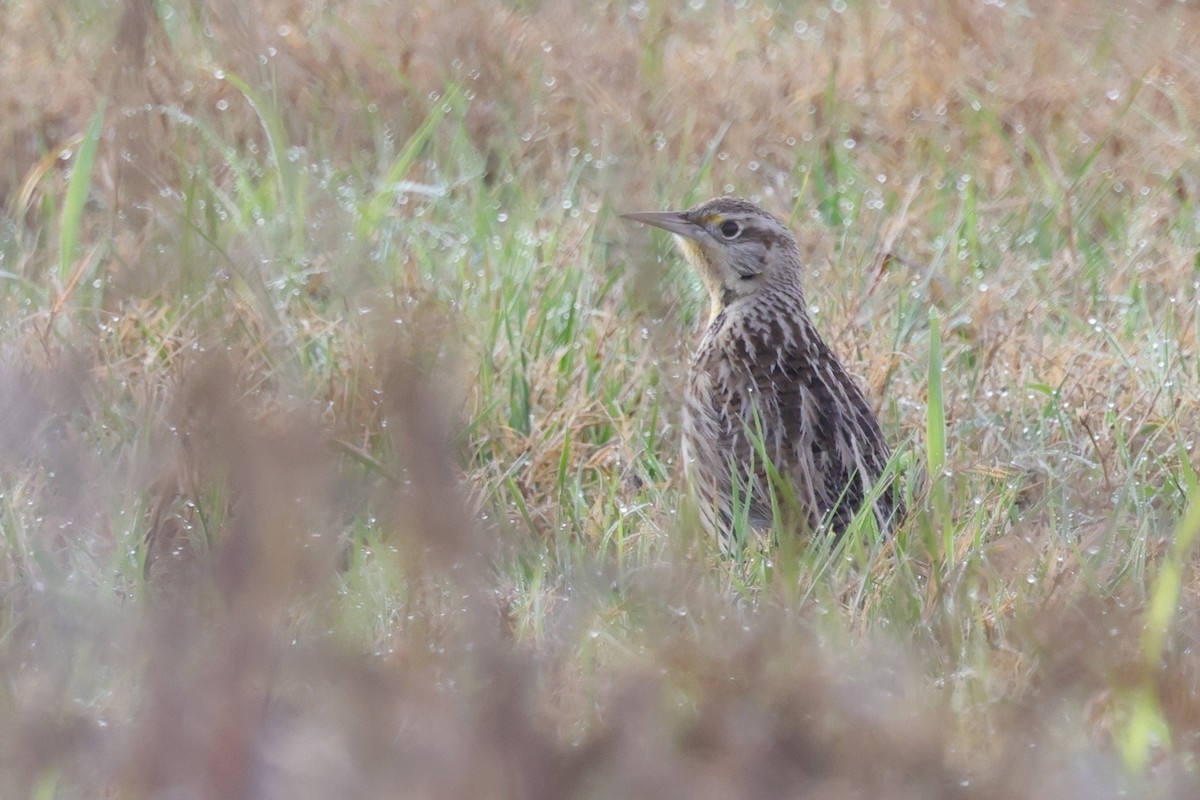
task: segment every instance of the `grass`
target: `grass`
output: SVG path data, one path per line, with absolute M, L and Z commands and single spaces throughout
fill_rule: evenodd
M 5 3 L 0 152 L 0 786 L 5 797 L 366 797 L 419 796 L 1188 797 L 1200 785 L 1196 471 L 1200 111 L 1194 11 L 1186 4 L 766 3 L 404 3 L 148 4 Z M 808 297 L 818 324 L 879 405 L 912 513 L 894 538 L 880 543 L 863 522 L 840 542 L 751 542 L 733 559 L 699 533 L 677 464 L 680 386 L 707 302 L 665 238 L 615 218 L 622 212 L 682 206 L 726 191 L 753 197 L 793 223 L 805 256 Z

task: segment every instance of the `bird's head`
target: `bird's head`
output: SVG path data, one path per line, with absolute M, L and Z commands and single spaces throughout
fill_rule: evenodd
M 783 285 L 800 288 L 800 264 L 798 248 L 794 236 L 777 218 L 750 202 L 733 197 L 720 197 L 681 212 L 647 212 L 623 214 L 624 218 L 661 228 L 675 234 L 677 243 L 692 266 L 699 274 L 712 299 L 714 314 L 738 300 Z

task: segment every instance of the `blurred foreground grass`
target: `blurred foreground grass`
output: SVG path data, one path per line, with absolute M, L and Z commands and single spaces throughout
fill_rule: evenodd
M 1189 3 L 690 3 L 389 3 L 75 2 L 0 5 L 0 624 L 0 789 L 5 797 L 1195 797 L 1200 746 L 1196 534 L 1198 404 L 1200 14 Z M 705 303 L 665 242 L 613 219 L 620 211 L 678 207 L 727 191 L 753 197 L 794 223 L 806 254 L 809 297 L 824 331 L 868 387 L 907 466 L 914 513 L 893 542 L 851 541 L 838 552 L 797 542 L 723 561 L 681 507 L 676 454 L 680 381 Z

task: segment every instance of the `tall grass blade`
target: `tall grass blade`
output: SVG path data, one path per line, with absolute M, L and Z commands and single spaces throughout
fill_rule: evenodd
M 940 314 L 936 308 L 931 308 L 929 314 L 929 334 L 930 340 L 927 385 L 926 432 L 926 455 L 929 472 L 934 531 L 940 527 L 945 564 L 949 565 L 954 555 L 953 538 L 954 532 L 949 512 L 949 487 L 946 473 L 947 453 L 945 410 L 943 384 L 943 371 L 944 367 L 940 329 Z
M 226 73 L 225 79 L 239 91 L 250 104 L 258 118 L 267 139 L 268 151 L 274 163 L 279 195 L 275 204 L 290 222 L 291 245 L 294 252 L 299 253 L 303 251 L 305 215 L 303 194 L 300 190 L 301 172 L 288 156 L 288 136 L 282 117 L 275 105 L 267 98 L 234 73 Z
M 66 281 L 71 272 L 74 262 L 79 253 L 83 213 L 91 188 L 94 160 L 102 130 L 106 105 L 102 102 L 90 121 L 87 132 L 80 145 L 68 185 L 63 207 L 60 232 L 58 276 L 60 281 Z
M 397 188 L 409 173 L 413 165 L 438 126 L 447 115 L 458 106 L 461 90 L 452 85 L 438 103 L 433 103 L 426 118 L 391 163 L 377 190 L 363 206 L 357 232 L 362 236 L 369 234 L 382 219 L 392 205 L 397 193 Z
M 928 390 L 926 424 L 926 447 L 928 467 L 932 476 L 936 477 L 942 474 L 946 460 L 946 432 L 942 378 L 943 362 L 940 332 L 940 314 L 935 307 L 929 311 L 929 333 L 930 341 L 928 371 Z
M 1153 582 L 1141 640 L 1142 670 L 1139 682 L 1128 698 L 1129 716 L 1121 743 L 1123 755 L 1129 767 L 1137 772 L 1145 769 L 1156 748 L 1167 747 L 1171 744 L 1171 732 L 1164 715 L 1156 679 L 1160 672 L 1168 634 L 1177 615 L 1183 587 L 1185 563 L 1189 553 L 1200 532 L 1200 496 L 1193 490 L 1185 515 L 1176 528 L 1170 548 Z

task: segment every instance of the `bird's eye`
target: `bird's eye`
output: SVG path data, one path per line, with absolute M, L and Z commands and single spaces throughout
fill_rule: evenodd
M 741 224 L 732 220 L 727 220 L 720 225 L 719 229 L 722 235 L 725 239 L 730 240 L 737 238 L 741 233 L 743 229 Z

